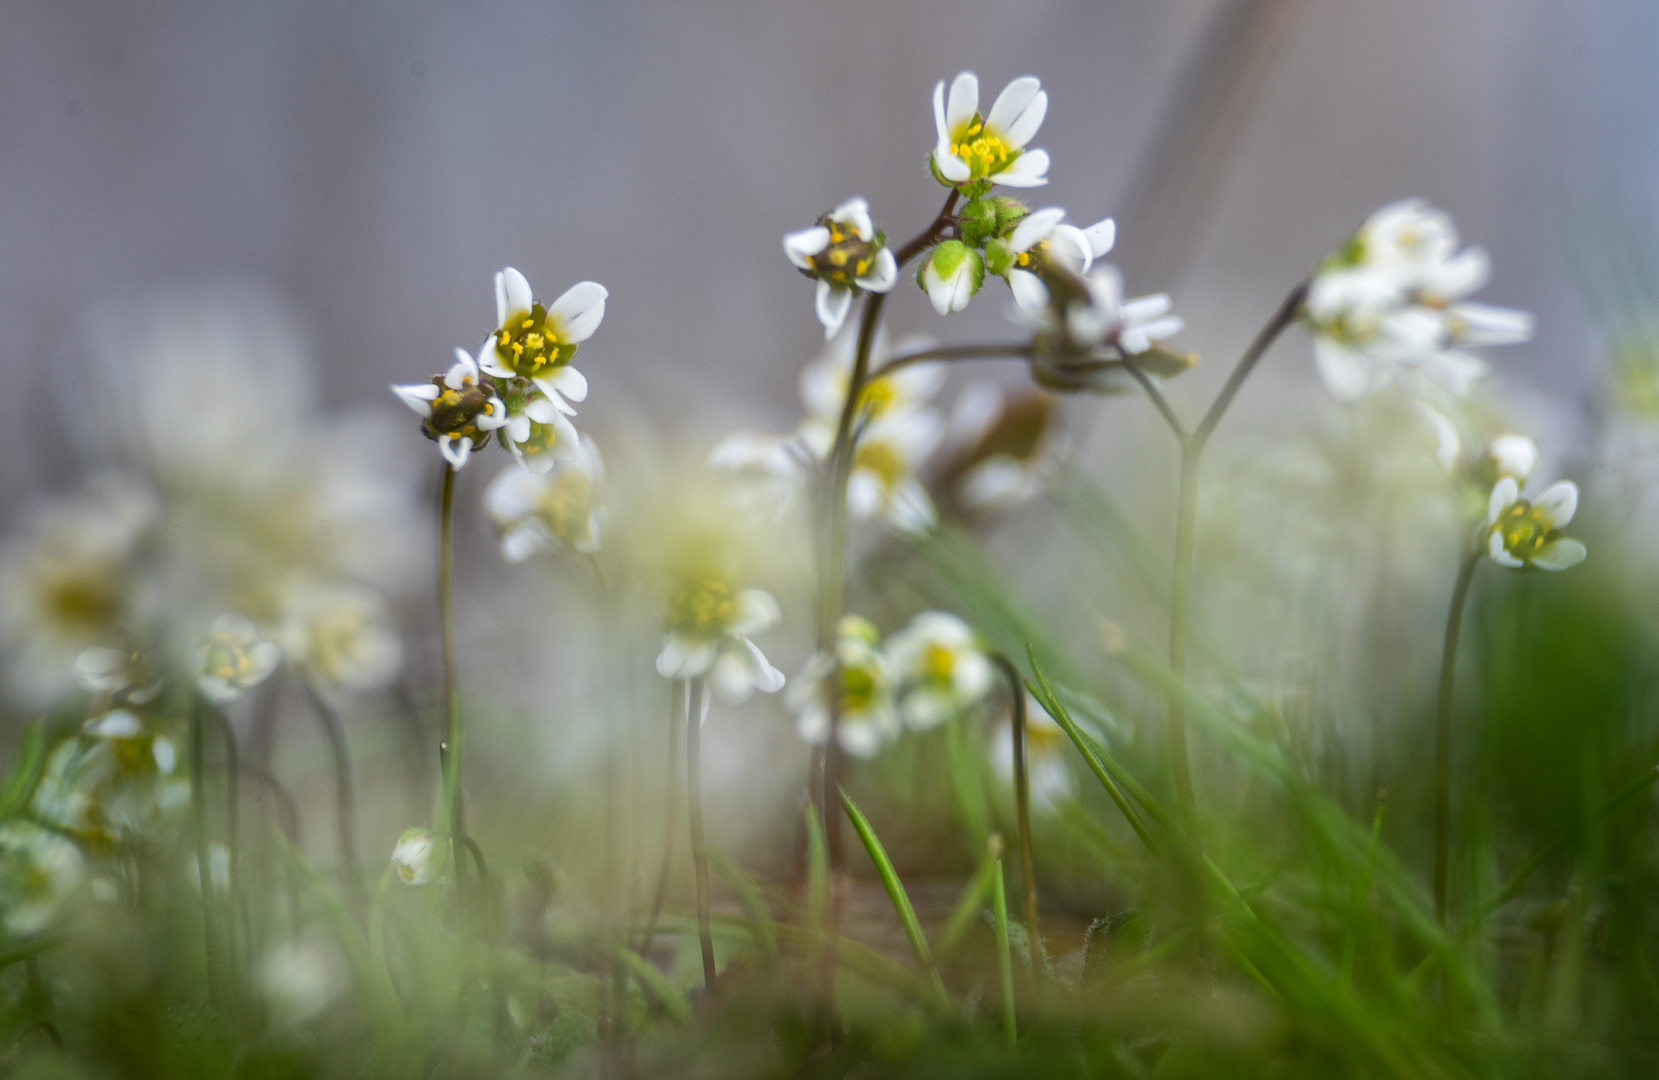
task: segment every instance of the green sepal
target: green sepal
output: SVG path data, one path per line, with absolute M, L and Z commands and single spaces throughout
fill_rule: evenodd
M 964 206 L 957 216 L 963 240 L 972 245 L 978 246 L 998 232 L 998 210 L 994 200 L 981 198 L 972 200 Z
M 1019 200 L 1008 196 L 998 196 L 993 202 L 997 210 L 997 235 L 1006 235 L 1030 213 L 1029 208 Z
M 985 279 L 986 267 L 984 258 L 976 251 L 969 249 L 968 254 L 972 262 L 972 281 L 970 295 L 976 294 L 982 287 Z
M 984 248 L 984 260 L 986 269 L 992 274 L 1001 277 L 1006 277 L 1013 267 L 1014 259 L 1013 253 L 1009 251 L 1005 243 L 1000 240 L 992 238 L 986 242 Z
M 955 186 L 954 182 L 947 179 L 940 173 L 934 153 L 930 151 L 927 156 L 928 166 L 930 172 L 935 180 L 942 186 L 949 188 Z
M 578 349 L 578 345 L 574 343 L 565 343 L 558 346 L 556 350 L 556 357 L 555 366 L 563 366 L 569 363 L 575 355 Z
M 994 182 L 988 178 L 961 184 L 960 187 L 963 197 L 973 200 L 985 197 L 995 186 Z
M 926 265 L 931 265 L 936 276 L 942 279 L 947 279 L 953 276 L 959 269 L 963 259 L 975 253 L 961 240 L 951 239 L 938 244 L 931 252 Z

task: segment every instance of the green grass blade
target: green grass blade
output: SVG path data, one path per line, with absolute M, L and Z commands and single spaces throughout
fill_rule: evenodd
M 632 949 L 612 945 L 611 953 L 641 985 L 647 994 L 651 996 L 676 1023 L 682 1026 L 690 1022 L 692 1015 L 690 1004 L 677 986 L 653 965 L 639 956 Z
M 750 919 L 757 945 L 770 957 L 778 954 L 778 945 L 773 921 L 764 898 L 759 889 L 751 879 L 722 855 L 710 849 L 704 848 L 711 867 L 732 889 L 738 897 Z
M 919 967 L 930 974 L 940 996 L 944 997 L 944 988 L 939 979 L 927 941 L 898 873 L 866 818 L 843 789 L 840 793 L 842 804 L 875 867 L 908 939 Z
M 1013 1049 L 1017 1047 L 1018 1035 L 1015 1007 L 1011 949 L 1004 877 L 1001 859 L 997 858 L 993 861 L 992 901 L 1002 1002 L 1004 1035 L 1008 1048 Z
M 985 905 L 985 900 L 995 874 L 996 855 L 988 855 L 973 879 L 965 889 L 943 928 L 937 936 L 934 952 L 936 963 L 941 963 L 954 952 L 967 932 L 977 920 Z
M 25 807 L 39 779 L 45 756 L 44 723 L 38 720 L 26 728 L 19 750 L 18 755 L 5 788 L 4 794 L 0 796 L 0 821 L 8 818 Z

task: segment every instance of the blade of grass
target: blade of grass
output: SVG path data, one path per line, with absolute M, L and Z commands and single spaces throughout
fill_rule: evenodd
M 1380 794 L 1374 815 L 1368 852 L 1360 878 L 1356 883 L 1350 903 L 1349 917 L 1345 931 L 1339 967 L 1338 988 L 1346 994 L 1351 988 L 1357 944 L 1357 928 L 1362 921 L 1362 915 L 1370 893 L 1386 804 L 1386 794 Z
M 942 1000 L 946 999 L 946 994 L 933 960 L 927 941 L 899 876 L 870 824 L 845 791 L 839 792 L 843 807 L 872 860 L 911 946 L 919 968 L 931 976 L 931 981 Z
M 736 893 L 751 921 L 757 945 L 769 956 L 777 956 L 778 945 L 769 911 L 764 898 L 753 880 L 722 855 L 709 848 L 707 854 L 711 867 Z
M 1004 1037 L 1009 1050 L 1017 1048 L 1018 1036 L 1015 1008 L 1011 949 L 1004 877 L 1001 858 L 993 860 L 992 901 L 1002 1002 Z
M 25 807 L 38 781 L 44 762 L 45 743 L 43 722 L 38 720 L 28 726 L 24 733 L 17 757 L 4 792 L 0 797 L 0 821 L 8 818 Z
M 692 1010 L 684 995 L 677 986 L 654 966 L 629 948 L 612 946 L 611 954 L 640 984 L 647 994 L 651 996 L 676 1023 L 683 1026 L 691 1021 Z
M 986 896 L 994 877 L 996 856 L 988 855 L 961 896 L 943 928 L 936 937 L 934 953 L 936 963 L 943 963 L 956 949 L 967 932 L 974 925 L 985 905 Z

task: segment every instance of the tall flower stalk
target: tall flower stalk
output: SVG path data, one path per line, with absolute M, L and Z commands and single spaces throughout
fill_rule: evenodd
M 687 682 L 685 691 L 686 709 L 686 766 L 689 834 L 694 872 L 697 922 L 705 987 L 711 994 L 715 989 L 717 976 L 711 924 L 709 870 L 703 825 L 701 771 L 701 729 L 707 710 L 706 689 L 703 677 L 697 676 Z
M 1451 726 L 1455 671 L 1462 618 L 1473 577 L 1483 552 L 1473 548 L 1463 556 L 1451 599 L 1443 645 L 1439 684 L 1436 729 L 1435 790 L 1435 841 L 1433 871 L 1433 889 L 1436 917 L 1444 925 L 1447 919 L 1450 807 Z
M 457 470 L 446 465 L 443 470 L 439 507 L 438 595 L 441 630 L 444 697 L 444 736 L 440 749 L 446 822 L 458 894 L 464 903 L 466 886 L 462 852 L 464 822 L 461 779 L 463 749 L 461 708 L 454 637 L 453 600 L 453 537 L 454 493 Z

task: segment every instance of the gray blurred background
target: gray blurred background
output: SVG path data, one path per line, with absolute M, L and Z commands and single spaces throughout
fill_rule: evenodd
M 1171 291 L 1192 325 L 1184 343 L 1212 360 L 1176 390 L 1190 408 L 1281 294 L 1372 207 L 1399 196 L 1423 195 L 1454 212 L 1467 238 L 1490 247 L 1497 272 L 1484 298 L 1537 312 L 1538 339 L 1497 362 L 1542 389 L 1571 396 L 1588 387 L 1600 348 L 1566 253 L 1572 223 L 1615 196 L 1644 198 L 1655 172 L 1659 6 L 1634 0 L 1052 0 L 945 2 L 408 3 L 377 0 L 249 3 L 11 2 L 0 13 L 0 423 L 6 434 L 5 494 L 61 480 L 68 449 L 56 421 L 75 401 L 74 364 L 90 312 L 159 287 L 244 278 L 275 291 L 310 328 L 330 407 L 390 401 L 385 385 L 440 371 L 455 344 L 474 347 L 493 318 L 490 272 L 513 263 L 548 297 L 586 276 L 611 288 L 609 317 L 581 363 L 594 385 L 589 424 L 645 408 L 671 426 L 706 434 L 732 424 L 792 425 L 796 367 L 820 345 L 809 286 L 788 269 L 778 239 L 842 197 L 864 194 L 888 231 L 903 238 L 930 219 L 942 195 L 925 170 L 932 84 L 964 67 L 978 70 L 988 99 L 1012 75 L 1039 74 L 1053 99 L 1039 142 L 1053 153 L 1052 185 L 1034 194 L 1085 221 L 1115 213 L 1131 292 Z M 894 327 L 964 340 L 1004 334 L 1000 294 L 945 325 L 909 285 L 891 310 Z M 1305 343 L 1288 346 L 1243 402 L 1312 375 Z

